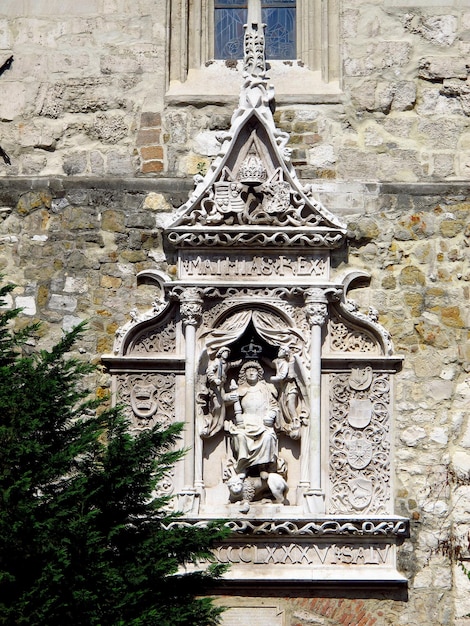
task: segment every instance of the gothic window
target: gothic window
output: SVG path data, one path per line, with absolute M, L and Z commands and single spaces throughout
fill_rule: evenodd
M 165 99 L 169 103 L 208 102 L 226 102 L 231 98 L 236 102 L 239 87 L 236 74 L 233 70 L 243 60 L 243 26 L 246 21 L 251 0 L 169 0 L 167 4 L 169 9 L 168 50 L 168 88 Z M 270 65 L 269 75 L 276 87 L 277 100 L 279 104 L 289 102 L 337 102 L 341 95 L 340 87 L 339 0 L 262 0 L 262 20 L 266 25 L 266 52 Z M 220 74 L 217 80 L 216 71 Z
M 262 5 L 262 19 L 266 26 L 266 54 L 268 59 L 277 60 L 297 59 L 296 40 L 296 0 L 281 0 L 273 1 L 263 0 Z M 243 37 L 244 31 L 243 26 L 246 22 L 247 16 L 247 4 L 236 0 L 216 0 L 214 6 L 215 11 L 214 24 L 215 45 L 214 50 L 215 59 L 238 59 L 243 57 Z

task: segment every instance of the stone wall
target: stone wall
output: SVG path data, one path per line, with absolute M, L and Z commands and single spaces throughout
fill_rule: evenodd
M 470 157 L 468 55 L 470 36 L 470 10 L 457 0 L 342 0 L 340 14 L 342 80 L 335 94 L 293 104 L 280 98 L 275 121 L 291 135 L 292 159 L 301 177 L 315 183 L 324 205 L 349 223 L 349 257 L 335 256 L 336 267 L 365 269 L 372 275 L 370 289 L 357 289 L 351 294 L 365 311 L 371 305 L 379 310 L 379 321 L 391 332 L 396 353 L 405 355 L 403 371 L 398 376 L 395 420 L 396 512 L 412 518 L 412 537 L 398 550 L 401 569 L 409 578 L 409 592 L 299 589 L 296 599 L 269 592 L 259 601 L 272 625 L 272 606 L 276 606 L 285 626 L 329 625 L 468 625 L 470 581 L 439 550 L 439 542 L 454 534 L 465 547 L 470 526 L 470 430 L 469 417 L 470 395 Z M 131 309 L 146 310 L 154 297 L 153 287 L 136 285 L 136 273 L 153 266 L 172 274 L 172 264 L 163 251 L 161 233 L 191 189 L 191 175 L 205 172 L 218 148 L 217 134 L 229 127 L 234 102 L 208 104 L 199 94 L 189 104 L 166 99 L 167 3 L 162 0 L 4 0 L 0 4 L 0 65 L 13 54 L 13 64 L 0 75 L 0 144 L 12 160 L 10 167 L 0 159 L 0 271 L 18 286 L 8 304 L 25 308 L 20 324 L 40 319 L 43 345 L 49 345 L 80 320 L 88 319 L 90 330 L 79 350 L 99 363 L 100 355 L 111 350 L 116 329 L 128 320 Z M 244 596 L 221 599 L 236 607 L 256 606 Z M 106 393 L 110 381 L 102 371 L 95 380 L 99 393 Z
M 13 161 L 11 167 L 1 166 L 0 174 L 126 176 L 138 174 L 187 176 L 201 170 L 215 151 L 217 131 L 228 128 L 236 92 L 230 104 L 209 105 L 204 91 L 214 93 L 214 83 L 239 71 L 227 67 L 218 79 L 216 69 L 200 74 L 197 92 L 166 106 L 168 40 L 167 35 L 167 4 L 162 0 L 90 0 L 78 3 L 49 0 L 17 0 L 0 5 L 0 63 L 14 55 L 13 65 L 1 75 L 0 128 L 1 144 Z M 302 98 L 294 105 L 285 103 L 286 97 L 279 97 L 278 124 L 291 133 L 293 159 L 304 177 L 354 181 L 387 180 L 410 182 L 467 179 L 470 175 L 470 91 L 466 58 L 470 48 L 470 10 L 457 0 L 426 2 L 422 0 L 342 0 L 337 23 L 330 26 L 341 34 L 342 79 L 334 93 L 319 82 L 316 98 Z M 274 87 L 286 80 L 285 72 L 273 72 Z
M 343 206 L 343 218 L 349 223 L 350 245 L 348 258 L 334 257 L 335 266 L 368 270 L 372 276 L 370 288 L 353 290 L 352 295 L 364 311 L 371 305 L 379 309 L 380 321 L 392 334 L 396 352 L 405 356 L 403 371 L 398 375 L 395 419 L 396 473 L 396 512 L 412 518 L 412 536 L 399 550 L 399 565 L 409 580 L 409 599 L 395 591 L 384 603 L 372 598 L 356 600 L 350 591 L 338 590 L 321 603 L 319 599 L 282 601 L 287 626 L 303 626 L 310 623 L 355 624 L 354 613 L 364 611 L 364 624 L 466 624 L 456 618 L 470 613 L 469 583 L 460 570 L 450 566 L 448 558 L 437 551 L 439 538 L 445 540 L 450 530 L 465 541 L 470 525 L 467 478 L 470 467 L 470 428 L 468 407 L 470 400 L 469 292 L 470 288 L 469 243 L 470 187 L 462 184 L 432 185 L 336 185 L 334 190 L 323 189 L 322 199 L 330 205 Z M 170 222 L 175 207 L 186 198 L 189 185 L 169 179 L 151 180 L 23 179 L 7 178 L 0 194 L 1 217 L 0 268 L 8 279 L 18 284 L 10 304 L 25 307 L 22 322 L 40 320 L 46 346 L 81 319 L 88 319 L 90 330 L 79 350 L 98 362 L 102 353 L 111 351 L 115 330 L 127 320 L 130 309 L 147 310 L 156 294 L 149 286 L 136 287 L 136 273 L 153 266 L 171 273 L 172 269 L 162 247 L 161 228 Z M 108 378 L 101 373 L 96 381 L 100 394 L 108 390 Z M 347 210 L 345 198 L 351 201 Z
M 142 149 L 160 143 L 157 135 L 138 138 L 137 131 L 141 125 L 145 130 L 154 129 L 154 120 L 143 114 L 161 111 L 165 77 L 165 2 L 161 0 L 86 0 L 79 2 L 48 0 L 17 0 L 2 2 L 0 8 L 0 64 L 13 54 L 14 62 L 1 76 L 0 129 L 1 145 L 11 158 L 12 164 L 7 173 L 23 175 L 59 175 L 128 176 L 140 171 L 148 171 L 147 161 L 159 161 L 154 154 L 142 153 Z

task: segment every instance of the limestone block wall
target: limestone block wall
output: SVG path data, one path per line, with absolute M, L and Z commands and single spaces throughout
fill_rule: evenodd
M 257 598 L 252 593 L 220 600 L 238 608 L 226 622 L 253 618 L 255 605 L 262 624 L 289 626 L 326 625 L 469 625 L 470 582 L 439 548 L 440 542 L 454 536 L 465 552 L 470 524 L 470 312 L 470 154 L 468 56 L 470 42 L 470 8 L 461 0 L 341 0 L 338 17 L 342 77 L 334 92 L 295 102 L 279 99 L 275 122 L 289 133 L 293 162 L 303 180 L 313 182 L 324 205 L 349 223 L 349 255 L 335 255 L 336 268 L 364 269 L 372 275 L 370 288 L 350 293 L 363 309 L 377 307 L 380 321 L 391 333 L 396 352 L 405 356 L 403 371 L 398 375 L 395 420 L 396 512 L 412 518 L 412 536 L 399 550 L 400 569 L 410 580 L 407 592 L 356 593 L 350 589 L 299 589 L 295 598 L 284 597 L 281 589 Z M 136 287 L 136 273 L 152 266 L 172 274 L 174 269 L 162 246 L 161 232 L 192 189 L 191 175 L 205 172 L 218 149 L 217 133 L 228 129 L 235 101 L 205 102 L 203 81 L 198 96 L 177 102 L 167 98 L 168 2 L 159 0 L 3 0 L 0 4 L 0 67 L 13 54 L 13 64 L 0 75 L 0 146 L 10 155 L 11 166 L 0 160 L 0 271 L 18 286 L 7 305 L 25 308 L 20 324 L 40 319 L 44 345 L 50 345 L 67 329 L 87 318 L 90 330 L 78 350 L 98 363 L 102 353 L 111 351 L 116 329 L 128 320 L 130 309 L 147 310 L 156 294 L 151 286 Z M 95 382 L 100 395 L 108 391 L 109 379 L 99 371 Z
M 0 6 L 0 65 L 12 55 L 15 61 L 0 77 L 0 144 L 10 157 L 12 163 L 8 170 L 2 166 L 2 174 L 29 175 L 58 175 L 129 176 L 141 171 L 161 172 L 156 163 L 162 162 L 159 134 L 159 122 L 150 114 L 161 111 L 165 82 L 165 62 L 166 4 L 164 0 L 84 0 L 79 2 L 52 0 L 17 0 L 2 2 Z M 147 132 L 137 135 L 140 127 Z
M 369 625 L 421 624 L 466 626 L 470 610 L 469 581 L 439 548 L 439 542 L 455 535 L 465 553 L 470 523 L 468 474 L 470 469 L 470 322 L 468 305 L 470 285 L 470 184 L 344 184 L 325 182 L 320 194 L 325 204 L 338 208 L 349 225 L 350 243 L 348 256 L 336 252 L 333 262 L 337 268 L 362 269 L 371 273 L 371 287 L 352 290 L 351 295 L 365 312 L 370 305 L 378 309 L 380 322 L 390 330 L 397 354 L 405 355 L 403 371 L 398 374 L 395 413 L 395 510 L 412 519 L 411 537 L 399 549 L 399 568 L 409 579 L 408 591 L 354 593 L 352 589 L 298 589 L 295 598 L 285 598 L 281 589 L 273 593 L 285 626 L 306 626 L 311 623 Z M 136 287 L 136 273 L 152 266 L 172 274 L 173 267 L 162 246 L 161 230 L 174 216 L 174 208 L 184 201 L 190 188 L 186 181 L 140 179 L 22 178 L 5 178 L 0 193 L 0 270 L 18 285 L 8 305 L 25 307 L 20 323 L 41 320 L 44 346 L 51 343 L 78 321 L 88 318 L 90 330 L 78 350 L 98 363 L 102 353 L 111 351 L 116 329 L 128 320 L 130 309 L 147 310 L 156 295 L 153 286 Z M 104 372 L 97 372 L 96 385 L 99 395 L 108 392 L 109 379 Z M 246 597 L 231 597 L 220 600 L 244 608 Z M 268 592 L 259 601 L 263 607 L 274 598 Z
M 279 98 L 276 121 L 282 129 L 292 133 L 290 144 L 294 164 L 305 178 L 370 181 L 380 180 L 405 182 L 468 179 L 470 158 L 469 109 L 470 92 L 466 59 L 470 44 L 470 9 L 457 1 L 428 2 L 423 0 L 342 0 L 339 13 L 340 51 L 342 74 L 337 97 L 319 95 L 313 105 L 301 100 L 294 105 L 287 105 Z M 202 160 L 211 157 L 219 128 L 224 125 L 219 106 L 203 106 L 204 98 L 200 97 L 197 106 L 167 109 L 164 122 L 167 132 L 165 142 L 168 172 L 179 175 L 195 173 Z
M 196 92 L 176 102 L 167 97 L 169 41 L 178 35 L 168 28 L 170 3 L 160 0 L 85 0 L 79 3 L 55 0 L 18 0 L 0 3 L 0 65 L 13 54 L 13 65 L 0 76 L 0 144 L 13 161 L 10 167 L 0 164 L 0 175 L 182 176 L 202 171 L 217 147 L 217 131 L 227 129 L 237 94 L 209 105 L 204 93 L 214 93 L 214 81 L 240 83 L 240 64 L 230 64 L 218 78 L 216 69 L 199 75 Z M 327 88 L 319 82 L 315 93 L 294 103 L 279 98 L 277 118 L 280 127 L 291 133 L 293 160 L 303 177 L 314 179 L 420 181 L 468 179 L 470 175 L 470 91 L 466 59 L 470 46 L 470 9 L 461 0 L 341 0 L 331 25 L 340 40 L 341 80 Z M 282 79 L 275 72 L 274 87 Z

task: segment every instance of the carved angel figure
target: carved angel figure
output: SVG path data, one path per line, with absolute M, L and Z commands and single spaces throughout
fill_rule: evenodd
M 292 439 L 298 439 L 300 436 L 300 429 L 301 425 L 307 419 L 308 413 L 306 406 L 306 391 L 300 375 L 300 368 L 295 356 L 291 352 L 288 347 L 280 346 L 278 353 L 278 358 L 274 360 L 276 368 L 276 374 L 269 379 L 274 383 L 279 383 L 280 387 L 280 395 L 279 402 L 281 411 L 277 425 L 279 429 L 288 433 Z
M 225 385 L 229 368 L 239 366 L 241 361 L 229 362 L 230 350 L 227 346 L 222 346 L 217 352 L 215 358 L 209 362 L 206 371 L 206 378 L 209 389 L 208 404 L 209 413 L 205 417 L 205 422 L 201 432 L 201 436 L 205 437 L 209 436 L 222 427 L 225 417 Z

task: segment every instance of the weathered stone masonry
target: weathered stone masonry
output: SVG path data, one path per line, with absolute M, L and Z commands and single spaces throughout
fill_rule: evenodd
M 412 538 L 399 548 L 398 557 L 403 573 L 410 578 L 409 601 L 401 604 L 391 600 L 375 606 L 372 616 L 378 620 L 378 610 L 384 614 L 382 623 L 394 623 L 393 615 L 406 615 L 409 621 L 426 619 L 431 624 L 447 623 L 445 615 L 454 615 L 455 605 L 465 607 L 466 583 L 457 569 L 452 572 L 445 557 L 433 553 L 438 537 L 444 536 L 451 524 L 456 533 L 465 532 L 467 521 L 465 499 L 468 487 L 446 487 L 446 473 L 450 465 L 460 474 L 467 472 L 469 382 L 470 358 L 468 338 L 468 231 L 469 193 L 464 184 L 426 186 L 425 196 L 420 185 L 381 185 L 360 186 L 366 202 L 378 208 L 342 215 L 350 225 L 351 241 L 348 263 L 353 268 L 366 269 L 373 274 L 370 289 L 354 289 L 353 298 L 366 310 L 372 300 L 379 309 L 380 320 L 390 329 L 397 351 L 405 355 L 404 369 L 398 376 L 396 412 L 396 512 L 412 518 Z M 137 272 L 156 266 L 172 274 L 161 246 L 160 227 L 169 223 L 173 206 L 187 197 L 187 186 L 164 180 L 88 181 L 66 178 L 62 179 L 9 179 L 1 194 L 2 216 L 1 263 L 3 272 L 19 286 L 13 295 L 15 305 L 25 307 L 24 321 L 42 320 L 45 343 L 55 341 L 62 331 L 82 319 L 89 319 L 91 329 L 81 349 L 96 360 L 112 348 L 115 330 L 127 320 L 125 312 L 135 308 L 144 311 L 154 296 L 150 286 L 134 287 Z M 97 381 L 102 392 L 106 392 L 108 378 L 103 374 Z M 329 201 L 342 198 L 343 194 L 328 194 Z M 347 260 L 339 257 L 333 261 L 340 267 Z
M 228 626 L 259 616 L 259 624 L 302 626 L 310 624 L 380 626 L 425 624 L 468 626 L 469 580 L 437 550 L 439 541 L 452 533 L 464 541 L 470 528 L 469 489 L 470 322 L 468 305 L 470 294 L 470 155 L 468 66 L 470 10 L 457 0 L 443 0 L 439 5 L 422 0 L 344 0 L 330 3 L 331 29 L 338 28 L 340 76 L 295 100 L 282 86 L 287 65 L 272 73 L 277 95 L 276 125 L 289 133 L 293 164 L 303 182 L 314 182 L 318 199 L 348 224 L 349 254 L 332 252 L 335 269 L 365 270 L 372 275 L 370 287 L 350 292 L 362 311 L 375 306 L 381 323 L 391 334 L 396 354 L 405 355 L 403 370 L 396 375 L 395 434 L 395 513 L 411 518 L 411 537 L 398 548 L 398 568 L 409 580 L 408 590 L 375 590 L 303 585 L 292 598 L 277 588 L 257 594 L 251 587 L 220 601 L 233 607 L 225 617 Z M 155 267 L 175 277 L 174 258 L 163 249 L 162 230 L 175 220 L 174 210 L 187 200 L 193 174 L 204 174 L 218 149 L 217 135 L 229 128 L 239 83 L 239 68 L 215 63 L 203 68 L 205 79 L 223 77 L 212 97 L 205 99 L 208 83 L 191 95 L 186 83 L 169 85 L 169 3 L 158 0 L 60 0 L 17 0 L 0 5 L 0 63 L 13 54 L 13 66 L 0 76 L 0 145 L 11 156 L 11 167 L 0 162 L 0 270 L 18 286 L 8 304 L 25 308 L 21 324 L 41 319 L 44 345 L 49 345 L 81 319 L 88 319 L 90 330 L 79 350 L 96 362 L 113 347 L 115 331 L 130 319 L 129 311 L 145 312 L 156 295 L 151 285 L 136 286 L 136 275 L 141 271 Z M 99 394 L 109 391 L 109 377 L 103 369 L 95 379 Z M 237 85 L 233 93 L 221 94 L 223 80 Z M 346 552 L 342 559 L 367 558 Z

